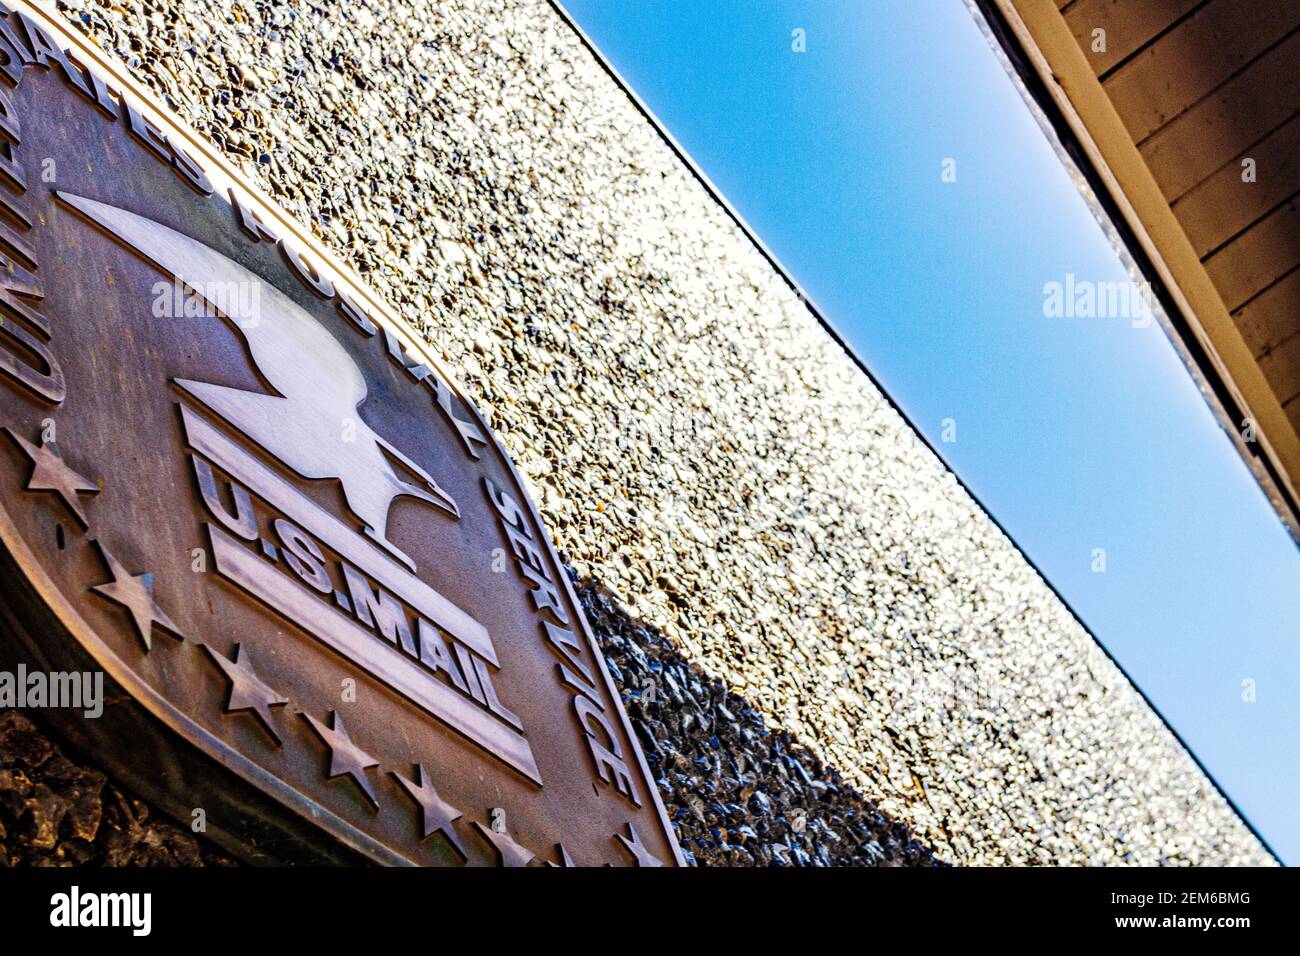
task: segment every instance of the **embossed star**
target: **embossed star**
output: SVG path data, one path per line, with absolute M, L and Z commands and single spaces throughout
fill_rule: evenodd
M 100 490 L 99 486 L 68 466 L 60 455 L 56 443 L 45 441 L 43 435 L 39 446 L 28 441 L 7 425 L 5 430 L 31 460 L 34 468 L 24 489 L 31 491 L 45 491 L 57 493 L 84 529 L 89 527 L 89 522 L 77 494 L 97 494 Z
M 562 844 L 557 843 L 556 846 L 562 861 L 558 864 L 549 860 L 547 862 L 547 867 L 560 868 L 576 868 L 576 864 L 567 850 Z
M 235 656 L 233 660 L 227 658 L 205 643 L 204 648 L 230 681 L 230 690 L 225 709 L 226 713 L 250 711 L 257 717 L 265 729 L 279 745 L 283 741 L 275 727 L 270 708 L 287 704 L 288 700 L 266 684 L 257 676 L 252 667 L 250 656 L 242 644 L 235 644 Z
M 453 821 L 463 816 L 462 812 L 443 800 L 433 786 L 423 765 L 417 764 L 418 785 L 396 771 L 389 772 L 419 806 L 421 810 L 422 828 L 421 840 L 439 832 L 463 858 L 469 858 L 452 826 Z
M 499 858 L 499 867 L 524 867 L 534 858 L 535 854 L 517 842 L 504 830 L 498 831 L 475 820 L 475 825 L 485 838 L 496 848 Z
M 107 599 L 125 607 L 131 616 L 137 632 L 147 651 L 151 650 L 152 627 L 155 622 L 180 639 L 184 637 L 182 633 L 155 601 L 153 596 L 154 576 L 152 572 L 131 575 L 100 541 L 96 540 L 96 545 L 115 579 L 111 582 L 91 587 L 92 591 Z
M 351 740 L 337 711 L 330 711 L 332 729 L 327 727 L 307 714 L 302 714 L 312 728 L 331 750 L 330 763 L 327 779 L 333 779 L 346 774 L 350 776 L 365 795 L 376 811 L 379 806 L 377 795 L 365 772 L 367 768 L 378 766 L 379 761 L 363 750 Z
M 648 851 L 631 822 L 628 822 L 628 831 L 631 839 L 620 834 L 616 834 L 617 839 L 622 842 L 623 847 L 635 858 L 637 867 L 663 867 L 662 863 Z

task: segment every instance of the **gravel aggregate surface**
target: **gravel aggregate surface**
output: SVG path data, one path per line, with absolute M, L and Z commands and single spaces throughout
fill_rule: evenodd
M 351 264 L 421 332 L 480 407 L 517 462 L 573 575 L 648 754 L 684 848 L 698 864 L 1270 864 L 1271 858 L 1101 649 L 727 216 L 548 4 L 539 0 L 320 0 L 316 2 L 60 0 L 60 12 L 109 51 Z

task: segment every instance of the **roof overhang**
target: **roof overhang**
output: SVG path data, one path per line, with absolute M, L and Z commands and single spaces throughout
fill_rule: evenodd
M 1270 139 L 1279 152 L 1295 133 L 1294 85 L 1269 83 L 1266 59 L 1289 41 L 1300 22 L 1300 5 L 1274 17 L 1281 40 L 1222 37 L 1232 16 L 1248 18 L 1271 2 L 1234 11 L 1235 0 L 1199 5 L 1189 0 L 1120 6 L 1086 0 L 973 0 L 1032 101 L 1085 181 L 1098 216 L 1109 221 L 1164 306 L 1164 326 L 1224 428 L 1296 540 L 1300 543 L 1300 394 L 1291 395 L 1300 362 L 1300 311 L 1295 308 L 1300 241 L 1293 224 L 1299 174 L 1294 163 L 1282 163 L 1268 195 L 1284 198 L 1244 225 L 1216 212 L 1215 202 L 1184 202 L 1199 189 L 1213 189 L 1233 202 L 1241 153 L 1232 144 L 1253 138 L 1259 130 L 1214 129 L 1215 124 L 1238 124 L 1212 97 L 1280 98 L 1257 122 L 1266 130 L 1246 147 L 1267 154 Z M 1269 268 L 1244 287 L 1231 271 L 1242 255 L 1266 259 Z M 1252 323 L 1262 285 L 1272 317 L 1265 332 Z M 1096 51 L 1096 29 L 1102 29 L 1121 50 Z M 1189 185 L 1169 170 L 1212 170 Z M 1183 145 L 1171 168 L 1167 143 L 1176 136 Z M 1270 115 L 1287 117 L 1274 128 Z M 1187 149 L 1197 151 L 1192 163 L 1184 157 Z

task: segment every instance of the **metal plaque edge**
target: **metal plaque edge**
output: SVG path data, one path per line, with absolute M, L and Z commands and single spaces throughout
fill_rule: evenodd
M 539 533 L 552 564 L 561 572 L 564 591 L 576 612 L 586 644 L 599 667 L 602 683 L 634 752 L 664 836 L 679 868 L 688 865 L 639 741 L 582 606 L 556 550 L 549 531 L 510 454 L 454 377 L 403 319 L 347 265 L 222 154 L 219 149 L 178 117 L 130 73 L 121 61 L 70 26 L 49 0 L 8 0 L 9 8 L 26 13 L 77 56 L 79 63 L 119 90 L 143 115 L 169 137 L 176 136 L 224 197 L 233 186 L 245 203 L 272 229 L 278 228 L 314 257 L 333 281 L 366 307 L 371 318 L 398 338 L 408 352 L 437 372 L 469 413 L 506 466 Z M 95 654 L 113 679 L 132 692 L 136 700 L 172 730 L 218 759 L 221 763 L 280 802 L 306 806 L 313 820 L 349 847 L 384 865 L 413 865 L 410 860 L 373 839 L 220 742 L 203 740 L 209 736 L 200 728 L 147 687 L 99 639 L 38 566 L 25 541 L 20 540 L 6 510 L 0 506 L 0 538 L 25 570 L 28 582 L 63 623 L 75 622 L 83 631 L 74 635 L 88 651 L 99 645 L 108 661 Z M 94 635 L 91 643 L 83 640 L 86 634 Z M 255 782 L 265 778 L 270 787 Z

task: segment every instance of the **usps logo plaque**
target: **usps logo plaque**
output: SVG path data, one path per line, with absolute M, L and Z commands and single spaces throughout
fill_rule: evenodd
M 372 862 L 421 865 L 679 865 L 682 860 L 640 749 L 565 574 L 511 463 L 470 400 L 381 303 L 159 108 L 99 53 L 38 11 L 19 8 L 0 19 L 0 524 L 5 656 L 47 670 L 103 670 L 112 690 L 99 720 L 50 712 L 62 732 L 129 787 L 187 824 L 201 810 L 207 834 L 250 862 Z

